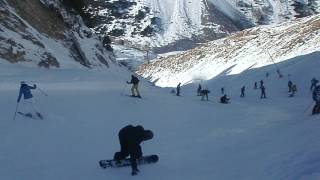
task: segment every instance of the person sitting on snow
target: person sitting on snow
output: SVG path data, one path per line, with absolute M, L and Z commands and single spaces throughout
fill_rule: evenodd
M 229 103 L 230 98 L 228 98 L 226 94 L 224 95 L 220 98 L 220 103 L 227 104 Z

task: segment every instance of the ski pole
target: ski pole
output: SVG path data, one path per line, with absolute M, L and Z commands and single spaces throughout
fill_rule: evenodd
M 15 120 L 18 108 L 19 102 L 17 102 L 16 108 L 13 120 Z
M 311 103 L 305 110 L 303 113 L 304 114 L 306 114 L 309 109 L 310 111 L 310 107 L 314 106 L 313 105 L 313 103 Z
M 124 95 L 124 91 L 127 86 L 127 82 L 123 87 L 121 92 L 120 95 L 123 96 Z
M 48 94 L 44 92 L 41 88 L 37 87 L 37 88 L 40 92 L 46 96 L 48 96 Z

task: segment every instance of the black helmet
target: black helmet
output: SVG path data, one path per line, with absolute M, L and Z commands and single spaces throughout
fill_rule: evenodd
M 152 139 L 153 137 L 154 136 L 152 131 L 150 130 L 145 130 L 143 133 L 143 139 L 144 141 Z

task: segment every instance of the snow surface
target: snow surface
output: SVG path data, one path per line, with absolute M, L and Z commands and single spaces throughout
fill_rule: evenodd
M 320 115 L 309 116 L 313 105 L 309 89 L 312 76 L 319 79 L 320 51 L 286 60 L 277 65 L 288 74 L 280 80 L 275 72 L 265 79 L 265 73 L 275 68 L 272 64 L 231 75 L 223 74 L 201 84 L 211 90 L 209 102 L 203 101 L 196 94 L 197 83 L 182 87 L 181 97 L 177 97 L 170 93 L 171 89 L 155 87 L 142 79 L 140 87 L 142 100 L 124 96 L 130 92 L 130 86 L 124 82 L 130 78 L 130 73 L 114 66 L 106 71 L 77 69 L 41 69 L 9 64 L 0 59 L 0 111 L 1 115 L 0 128 L 0 179 L 9 180 L 29 179 L 34 180 L 78 180 L 119 179 L 164 180 L 209 180 L 213 179 L 224 180 L 315 180 L 320 179 L 320 130 Z M 130 168 L 102 169 L 98 166 L 98 160 L 111 158 L 119 148 L 117 134 L 119 129 L 128 124 L 141 124 L 147 129 L 153 130 L 155 135 L 153 139 L 142 144 L 144 154 L 158 154 L 160 158 L 159 162 L 151 165 L 139 166 L 141 173 L 136 177 L 131 177 Z M 45 120 L 34 120 L 18 116 L 13 120 L 19 84 L 21 80 L 36 84 L 50 96 L 45 96 L 38 90 L 33 91 L 37 105 L 45 115 Z M 259 97 L 259 90 L 253 90 L 253 83 L 262 79 L 264 79 L 268 98 L 262 101 Z M 289 98 L 287 92 L 287 84 L 288 78 L 298 85 L 297 97 Z M 226 92 L 232 99 L 232 103 L 227 105 L 218 103 L 221 87 L 225 88 Z M 245 84 L 247 89 L 245 98 L 240 98 L 240 89 Z

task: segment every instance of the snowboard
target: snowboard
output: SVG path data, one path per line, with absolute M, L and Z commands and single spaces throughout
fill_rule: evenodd
M 114 159 L 108 160 L 100 160 L 99 163 L 100 167 L 105 168 L 116 168 L 129 166 L 131 165 L 130 160 L 130 158 L 127 158 L 123 160 L 112 160 Z M 144 156 L 138 159 L 137 162 L 138 165 L 141 165 L 155 163 L 159 160 L 159 157 L 156 155 L 147 155 L 149 156 Z
M 41 117 L 37 116 L 35 116 L 29 113 L 17 112 L 18 114 L 24 117 L 30 118 L 33 119 L 39 119 L 43 120 L 43 119 L 42 115 Z

